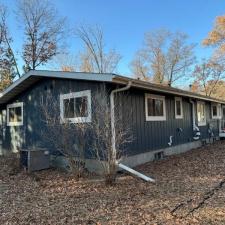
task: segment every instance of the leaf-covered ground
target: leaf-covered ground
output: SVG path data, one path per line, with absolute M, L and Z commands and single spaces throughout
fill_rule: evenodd
M 169 224 L 173 225 L 178 224 L 225 224 L 225 142 L 218 142 L 215 144 L 206 146 L 178 155 L 166 158 L 165 160 L 149 163 L 136 168 L 140 171 L 156 179 L 156 184 L 146 183 L 128 175 L 120 175 L 116 185 L 112 187 L 105 186 L 104 182 L 95 180 L 85 179 L 78 181 L 64 172 L 55 170 L 48 170 L 35 173 L 30 175 L 23 172 L 12 171 L 9 167 L 9 161 L 4 158 L 0 158 L 0 224 L 46 224 L 138 224 L 158 224 L 165 225 Z

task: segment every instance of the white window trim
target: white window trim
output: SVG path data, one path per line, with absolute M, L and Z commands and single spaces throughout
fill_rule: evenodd
M 175 97 L 175 118 L 178 119 L 183 119 L 183 102 L 181 97 Z M 177 115 L 177 107 L 176 102 L 179 101 L 181 106 L 181 115 Z
M 146 121 L 165 121 L 166 119 L 166 111 L 165 96 L 157 95 L 149 94 L 145 94 L 145 107 Z M 148 98 L 159 99 L 159 100 L 163 100 L 163 116 L 148 116 Z
M 205 116 L 205 120 L 201 122 L 198 121 L 198 114 L 197 116 L 198 126 L 206 126 L 207 122 L 206 121 L 206 105 L 204 101 L 197 101 L 197 115 L 198 113 L 198 106 L 199 104 L 203 104 L 204 105 L 205 113 L 204 112 Z
M 89 90 L 84 90 L 86 91 L 74 92 L 66 94 L 60 94 L 60 114 L 61 122 L 63 123 L 67 122 L 74 123 L 86 123 L 91 122 L 91 91 Z M 82 117 L 68 118 L 64 118 L 64 106 L 63 101 L 66 99 L 74 98 L 78 98 L 81 97 L 87 97 L 87 106 L 88 116 L 86 117 Z
M 18 102 L 16 103 L 15 103 L 7 105 L 7 126 L 21 126 L 23 125 L 23 102 Z M 22 120 L 19 122 L 10 122 L 9 119 L 9 109 L 11 108 L 15 108 L 17 107 L 21 107 L 21 116 Z
M 221 104 L 217 103 L 211 103 L 211 113 L 212 119 L 221 119 L 222 117 L 222 109 Z M 217 114 L 215 117 L 213 114 L 213 106 L 216 106 L 217 110 Z

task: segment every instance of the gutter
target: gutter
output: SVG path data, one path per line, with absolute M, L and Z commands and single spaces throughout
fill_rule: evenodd
M 132 85 L 132 81 L 129 81 L 127 85 L 125 87 L 117 89 L 112 90 L 112 91 L 110 94 L 110 105 L 111 123 L 111 132 L 112 138 L 111 136 L 112 150 L 112 155 L 113 159 L 118 167 L 129 172 L 134 175 L 148 182 L 152 182 L 155 183 L 155 180 L 129 167 L 123 164 L 118 162 L 116 157 L 116 140 L 115 121 L 115 109 L 114 94 L 120 92 L 130 89 L 131 85 Z
M 200 99 L 205 101 L 214 102 L 218 103 L 225 104 L 225 101 L 219 99 L 208 97 L 203 95 L 197 94 L 179 89 L 175 88 L 170 88 L 154 84 L 144 81 L 130 78 L 124 77 L 117 75 L 117 76 L 113 78 L 113 80 L 115 83 L 122 84 L 126 85 L 128 81 L 132 81 L 132 86 L 137 88 L 141 88 L 141 89 L 154 91 L 159 92 L 166 94 L 171 94 L 181 96 L 183 96 L 196 99 Z

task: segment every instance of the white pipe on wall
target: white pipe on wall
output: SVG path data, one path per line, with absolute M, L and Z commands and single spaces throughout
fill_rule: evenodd
M 199 140 L 201 134 L 199 129 L 196 125 L 195 120 L 195 105 L 194 101 L 190 100 L 190 102 L 192 105 L 192 119 L 193 131 L 197 131 L 196 134 L 197 135 L 192 138 L 195 140 Z
M 115 118 L 115 111 L 114 94 L 116 93 L 128 90 L 131 87 L 132 83 L 130 80 L 127 85 L 125 87 L 113 90 L 110 94 L 110 104 L 111 122 L 111 131 L 112 135 L 111 139 L 112 145 L 112 156 L 117 164 L 118 167 L 127 171 L 131 173 L 148 182 L 155 182 L 155 180 L 146 176 L 145 175 L 138 172 L 129 167 L 124 165 L 125 164 L 118 163 L 116 159 L 116 143 Z
M 113 90 L 110 94 L 110 105 L 111 121 L 111 134 L 112 138 L 111 136 L 112 152 L 112 156 L 116 161 L 116 142 L 115 125 L 115 111 L 114 94 L 116 93 L 128 90 L 131 86 L 132 82 L 130 80 L 127 85 L 126 87 L 125 85 L 125 87 Z
M 192 119 L 193 129 L 194 131 L 196 127 L 195 120 L 195 104 L 191 99 L 190 102 L 192 105 Z
M 222 128 L 221 117 L 219 120 L 219 133 L 223 132 L 222 131 Z
M 172 136 L 171 135 L 169 139 L 171 140 L 168 142 L 168 145 L 171 146 L 173 142 L 172 138 L 174 137 Z

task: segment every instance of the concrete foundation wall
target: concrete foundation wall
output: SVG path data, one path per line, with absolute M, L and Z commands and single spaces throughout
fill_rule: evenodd
M 155 154 L 159 152 L 163 152 L 164 156 L 169 156 L 171 155 L 183 153 L 192 149 L 194 149 L 202 146 L 203 140 L 198 140 L 200 141 L 191 142 L 179 145 L 153 151 L 150 151 L 145 153 L 133 155 L 134 156 L 124 157 L 121 161 L 121 163 L 125 164 L 126 166 L 133 167 L 149 162 L 154 160 Z M 85 166 L 90 172 L 94 172 L 100 174 L 104 173 L 103 172 L 103 164 L 106 162 L 100 162 L 96 160 L 92 159 L 86 159 L 85 162 Z M 52 158 L 52 162 L 54 166 L 61 167 L 66 167 L 67 163 L 64 157 L 63 156 L 59 156 L 56 158 Z M 211 143 L 216 140 L 220 140 L 217 137 L 213 139 L 205 139 L 205 143 Z
M 174 155 L 175 154 L 179 154 L 187 151 L 193 149 L 200 147 L 202 144 L 202 142 L 200 141 L 194 141 L 196 142 L 192 142 L 175 146 L 170 147 L 149 152 L 135 155 L 124 158 L 121 162 L 126 165 L 130 167 L 134 167 L 154 160 L 155 154 L 159 152 L 163 152 L 164 154 L 164 156 Z
M 106 167 L 106 162 L 102 161 L 101 160 L 101 164 L 99 161 L 92 159 L 85 159 L 85 167 L 88 171 L 93 172 L 99 174 L 103 174 L 104 170 L 105 165 Z M 60 168 L 67 169 L 68 165 L 68 161 L 64 156 L 60 156 L 54 157 L 56 156 L 51 156 L 51 166 Z

